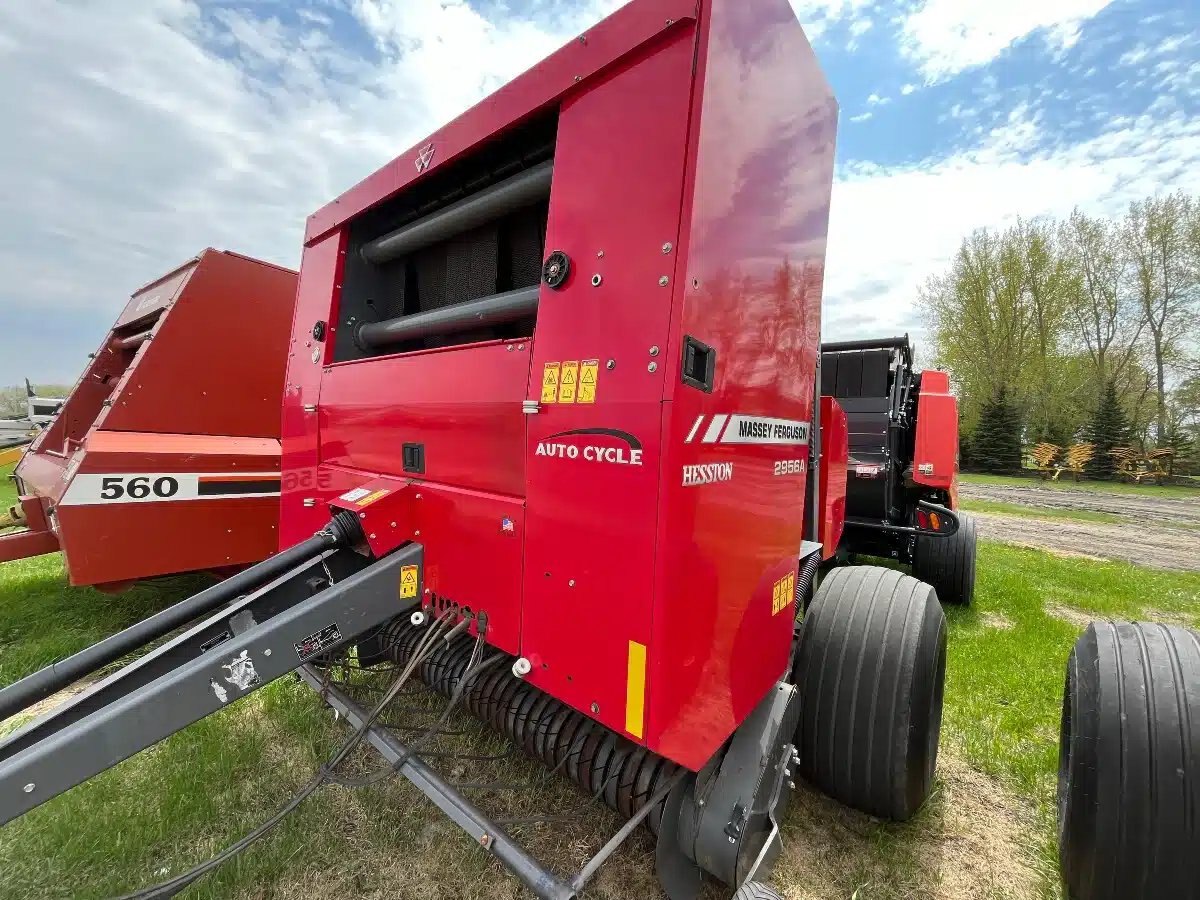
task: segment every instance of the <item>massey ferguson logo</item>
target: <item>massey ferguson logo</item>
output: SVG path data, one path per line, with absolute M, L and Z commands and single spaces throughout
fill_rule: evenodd
M 545 440 L 539 442 L 535 451 L 536 456 L 609 464 L 642 466 L 643 449 L 640 440 L 633 435 L 620 430 L 603 428 L 587 428 L 561 432 L 550 436 Z
M 695 486 L 721 482 L 729 482 L 733 477 L 733 463 L 712 463 L 710 464 L 684 465 L 682 471 L 682 486 Z
M 430 166 L 435 153 L 435 146 L 431 143 L 421 148 L 415 161 L 415 166 L 418 173 L 423 172 Z

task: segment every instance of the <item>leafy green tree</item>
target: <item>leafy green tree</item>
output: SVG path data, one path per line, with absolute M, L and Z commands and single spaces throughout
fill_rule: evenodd
M 1094 445 L 1094 455 L 1085 468 L 1089 478 L 1112 479 L 1117 469 L 1111 451 L 1116 448 L 1128 446 L 1130 435 L 1130 426 L 1114 380 L 1110 379 L 1106 384 L 1086 432 L 1087 440 Z

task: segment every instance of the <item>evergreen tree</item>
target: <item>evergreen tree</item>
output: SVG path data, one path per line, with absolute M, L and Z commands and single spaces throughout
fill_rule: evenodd
M 1129 446 L 1130 428 L 1128 419 L 1120 401 L 1114 380 L 1109 380 L 1106 384 L 1092 419 L 1086 429 L 1086 440 L 1094 445 L 1094 454 L 1084 470 L 1089 477 L 1103 479 L 1113 479 L 1117 465 L 1110 452 L 1115 448 Z
M 1021 442 L 1022 425 L 1020 411 L 1012 400 L 1006 388 L 1002 387 L 982 407 L 979 422 L 972 436 L 970 451 L 974 468 L 979 471 L 994 473 L 1011 473 L 1020 470 L 1022 453 Z

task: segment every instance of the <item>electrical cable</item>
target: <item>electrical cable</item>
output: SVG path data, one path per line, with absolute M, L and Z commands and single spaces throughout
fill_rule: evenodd
M 118 900 L 163 900 L 174 896 L 187 887 L 241 852 L 266 835 L 319 788 L 327 783 L 339 783 L 331 770 L 341 763 L 363 739 L 369 729 L 407 681 L 418 665 L 424 661 L 443 632 L 452 612 L 449 610 L 432 623 L 429 630 L 418 645 L 407 665 L 372 711 L 366 718 L 320 768 L 315 776 L 266 821 L 210 859 L 166 881 L 121 896 Z

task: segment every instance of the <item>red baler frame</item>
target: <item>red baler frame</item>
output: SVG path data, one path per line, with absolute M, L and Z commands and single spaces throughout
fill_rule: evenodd
M 744 6 L 731 0 L 641 0 L 622 9 L 317 212 L 308 220 L 284 404 L 281 544 L 291 546 L 328 522 L 330 504 L 359 511 L 377 553 L 411 539 L 425 546 L 425 598 L 486 613 L 488 642 L 531 663 L 530 682 L 623 735 L 693 769 L 700 768 L 786 671 L 793 638 L 792 586 L 801 542 L 836 121 L 836 104 L 786 0 Z M 338 317 L 350 229 L 362 216 L 531 117 L 557 110 L 558 124 L 545 251 L 565 250 L 574 265 L 561 290 L 542 287 L 534 337 L 335 361 L 333 337 L 353 324 Z M 703 391 L 680 379 L 685 334 L 717 352 L 715 385 Z M 591 402 L 543 402 L 543 387 L 578 362 L 577 376 L 597 379 Z M 402 470 L 400 446 L 411 441 L 423 445 L 429 468 L 416 477 Z M 330 332 L 312 355 L 308 349 L 326 322 Z
M 261 560 L 276 551 L 279 483 L 279 405 L 297 273 L 237 254 L 210 249 L 133 294 L 52 423 L 39 434 L 15 470 L 26 530 L 0 536 L 0 561 L 62 550 L 70 583 L 117 588 L 146 577 L 197 570 L 234 568 Z

